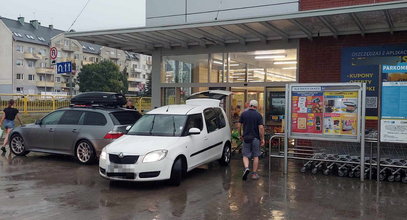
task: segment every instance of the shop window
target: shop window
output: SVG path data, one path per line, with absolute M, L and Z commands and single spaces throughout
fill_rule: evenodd
M 226 73 L 228 69 L 227 62 L 227 58 L 228 54 L 226 53 L 214 53 L 216 54 L 211 54 L 211 62 L 210 81 L 212 83 L 219 83 L 226 82 Z
M 208 83 L 208 54 L 200 54 L 198 55 L 193 55 L 171 56 L 164 56 L 162 65 L 161 81 L 164 83 Z

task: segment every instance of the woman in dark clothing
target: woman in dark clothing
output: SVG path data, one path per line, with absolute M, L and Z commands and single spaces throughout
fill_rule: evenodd
M 19 113 L 18 109 L 14 108 L 14 100 L 10 99 L 8 103 L 8 107 L 3 110 L 5 112 L 4 113 L 1 119 L 0 124 L 3 124 L 3 126 L 6 132 L 5 131 L 4 138 L 3 147 L 2 145 L 1 149 L 4 153 L 6 150 L 5 146 L 7 145 L 10 132 L 14 128 L 15 124 L 14 121 L 16 117 L 20 123 L 21 126 L 23 124 L 18 116 L 18 112 Z

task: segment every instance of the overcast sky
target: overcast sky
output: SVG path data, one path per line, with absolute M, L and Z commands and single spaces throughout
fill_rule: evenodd
M 145 0 L 91 0 L 75 23 L 72 28 L 77 31 L 83 31 L 105 29 L 125 28 L 132 27 L 139 27 L 145 25 Z M 0 16 L 8 18 L 15 19 L 20 16 L 25 17 L 25 21 L 28 22 L 35 19 L 40 21 L 42 25 L 47 26 L 52 23 L 56 29 L 67 30 L 71 25 L 82 9 L 88 0 L 5 0 L 0 0 Z

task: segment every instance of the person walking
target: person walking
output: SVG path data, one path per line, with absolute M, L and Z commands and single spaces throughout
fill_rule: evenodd
M 14 101 L 12 98 L 8 103 L 8 107 L 3 110 L 4 113 L 1 119 L 0 124 L 2 124 L 5 130 L 4 139 L 3 146 L 2 144 L 1 150 L 4 152 L 6 152 L 6 146 L 8 142 L 10 131 L 14 128 L 15 124 L 14 122 L 15 118 L 17 118 L 21 126 L 23 124 L 18 116 L 18 112 L 19 113 L 18 109 L 14 108 Z
M 247 178 L 250 173 L 249 164 L 249 160 L 253 157 L 253 171 L 250 177 L 255 180 L 259 179 L 259 175 L 257 173 L 259 158 L 261 154 L 260 147 L 264 145 L 264 129 L 263 118 L 261 114 L 257 110 L 258 106 L 258 102 L 255 100 L 250 100 L 248 109 L 241 114 L 238 126 L 238 130 L 243 143 L 242 151 L 243 157 L 244 170 L 242 178 L 243 180 L 247 180 Z M 241 131 L 243 127 L 243 136 Z

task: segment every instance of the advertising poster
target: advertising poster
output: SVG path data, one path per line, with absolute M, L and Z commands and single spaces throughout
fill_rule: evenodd
M 346 47 L 342 49 L 341 66 L 341 82 L 357 82 L 366 83 L 366 119 L 377 119 L 378 113 L 378 104 L 379 89 L 378 91 L 379 83 L 380 65 L 395 65 L 400 62 L 407 62 L 407 45 L 386 45 L 382 46 L 358 47 Z M 383 81 L 407 81 L 407 74 L 392 73 L 390 74 L 382 74 Z
M 290 105 L 291 115 L 291 124 L 290 131 L 292 135 L 298 138 L 303 137 L 317 137 L 325 139 L 337 139 L 358 140 L 360 132 L 359 118 L 361 113 L 360 108 L 361 100 L 359 100 L 360 96 L 361 86 L 353 84 L 348 86 L 344 85 L 324 86 L 316 87 L 311 85 L 310 87 L 302 86 L 291 86 L 291 93 Z
M 380 137 L 382 142 L 407 143 L 407 82 L 383 82 L 382 89 L 382 97 L 381 120 L 381 128 Z M 391 67 L 390 67 L 383 66 L 383 71 L 393 72 Z
M 358 92 L 324 92 L 324 134 L 339 135 L 357 135 L 357 114 Z
M 323 101 L 323 92 L 295 92 L 292 96 L 292 131 L 300 133 L 312 133 L 317 134 L 322 133 Z

